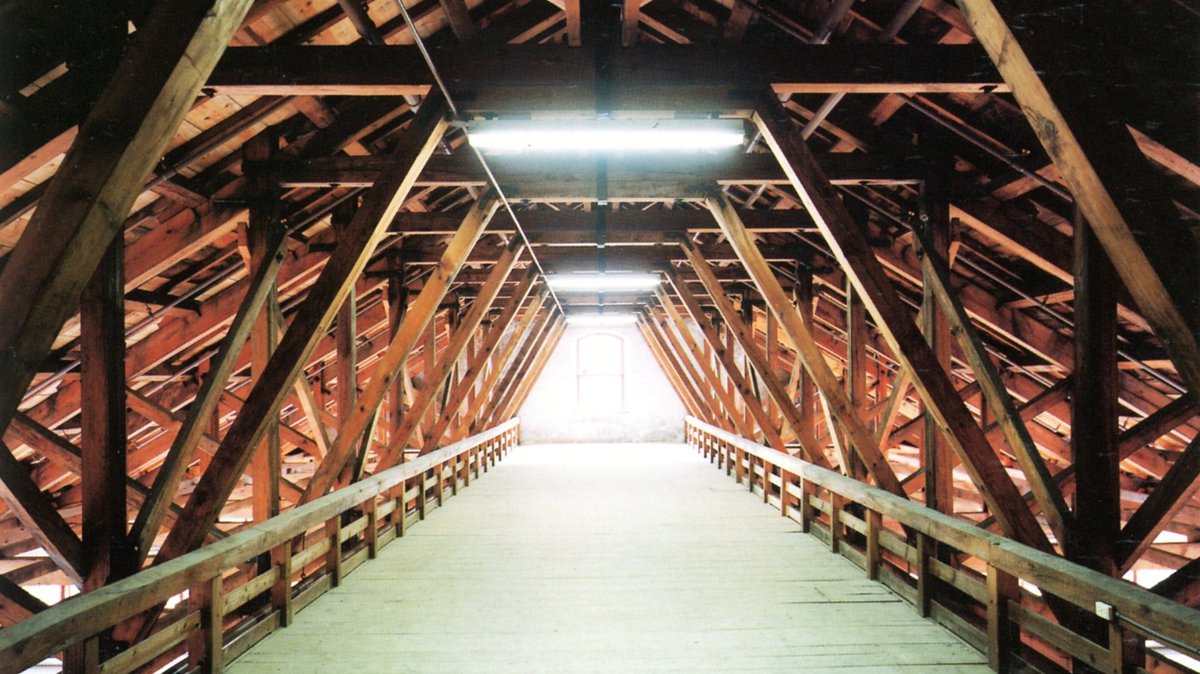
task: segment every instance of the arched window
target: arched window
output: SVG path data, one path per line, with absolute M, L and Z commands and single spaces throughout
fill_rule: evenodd
M 624 340 L 615 334 L 595 333 L 580 338 L 577 342 L 577 399 L 579 412 L 587 414 L 608 414 L 621 412 L 624 408 Z

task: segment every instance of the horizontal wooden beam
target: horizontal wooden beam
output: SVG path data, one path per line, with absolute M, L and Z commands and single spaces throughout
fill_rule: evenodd
M 768 84 L 781 94 L 822 93 L 979 93 L 1008 90 L 978 46 L 940 45 L 845 45 L 790 45 L 785 59 L 770 51 L 754 53 L 723 47 L 644 45 L 606 53 L 608 105 L 614 111 L 725 111 L 752 107 L 752 99 Z M 420 96 L 428 93 L 433 83 L 428 69 L 414 46 L 330 46 L 247 47 L 230 49 L 207 82 L 208 91 L 226 95 L 307 95 Z M 460 107 L 473 111 L 596 111 L 597 52 L 593 47 L 572 48 L 562 45 L 456 45 L 433 51 L 433 59 Z M 742 93 L 730 91 L 734 81 Z
M 708 210 L 677 209 L 648 211 L 634 208 L 609 210 L 605 215 L 607 232 L 610 239 L 649 234 L 663 237 L 686 232 L 720 233 Z M 519 221 L 524 231 L 532 237 L 550 233 L 595 234 L 598 215 L 593 211 L 539 209 L 519 212 Z M 448 211 L 419 213 L 405 212 L 398 215 L 391 227 L 392 232 L 410 235 L 451 236 L 466 213 L 466 208 Z M 756 233 L 786 233 L 812 229 L 816 227 L 802 210 L 739 210 L 747 229 Z M 514 234 L 516 230 L 511 216 L 503 210 L 495 215 L 489 224 L 488 233 Z
M 606 194 L 613 199 L 628 195 L 654 195 L 651 186 L 674 186 L 664 197 L 697 195 L 698 184 L 787 185 L 787 177 L 769 155 L 735 149 L 679 155 L 615 156 L 605 161 Z M 512 198 L 567 198 L 574 195 L 595 197 L 598 166 L 571 156 L 496 155 L 487 162 Z M 264 171 L 267 177 L 287 188 L 328 186 L 361 187 L 372 185 L 387 164 L 386 157 L 369 155 L 285 160 L 245 164 L 246 171 Z M 862 153 L 830 153 L 821 156 L 834 184 L 891 184 L 919 182 L 920 166 L 907 166 Z M 489 181 L 476 157 L 467 151 L 449 155 L 436 155 L 431 159 L 416 182 L 417 186 L 485 187 Z

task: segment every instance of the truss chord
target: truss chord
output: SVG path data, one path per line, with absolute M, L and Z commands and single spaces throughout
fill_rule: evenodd
M 1021 289 L 966 257 L 960 257 L 958 261 L 1025 300 L 1068 328 L 1074 328 L 1073 321 L 1051 307 L 1041 299 Z M 1187 389 L 1147 363 L 1139 359 L 1127 351 L 1118 349 L 1117 355 L 1145 370 L 1148 375 L 1180 394 L 1187 394 Z M 883 209 L 877 204 L 851 190 L 849 186 L 835 185 L 843 193 L 850 196 L 863 203 L 876 212 L 904 228 L 915 231 L 916 225 Z M 1029 375 L 1034 375 L 1021 366 L 1005 358 L 1010 365 Z
M 504 192 L 491 168 L 479 150 L 470 143 L 468 135 L 468 145 L 480 163 L 496 195 L 514 223 L 514 227 L 520 236 L 540 276 L 546 277 L 545 269 L 539 259 L 509 200 Z M 415 43 L 444 98 L 448 108 L 455 119 L 459 119 L 459 111 L 456 105 L 402 0 L 394 1 L 409 28 Z M 551 297 L 561 313 L 565 316 L 566 311 L 554 289 L 547 284 Z

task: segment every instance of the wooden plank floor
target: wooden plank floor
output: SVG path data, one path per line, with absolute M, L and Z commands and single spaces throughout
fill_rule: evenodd
M 834 554 L 682 445 L 545 445 L 523 447 L 439 509 L 301 614 L 292 626 L 273 634 L 233 664 L 232 672 L 382 672 L 760 672 L 835 671 L 853 674 L 872 672 L 988 672 L 982 655 L 914 611 L 848 561 Z

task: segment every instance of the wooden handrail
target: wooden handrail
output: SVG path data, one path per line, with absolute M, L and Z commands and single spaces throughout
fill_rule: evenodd
M 867 537 L 865 563 L 868 574 L 878 574 L 880 517 L 894 520 L 920 538 L 924 537 L 947 545 L 987 564 L 990 591 L 1005 577 L 1019 579 L 1110 621 L 1115 635 L 1126 629 L 1157 640 L 1169 641 L 1195 654 L 1200 647 L 1200 612 L 1154 594 L 1145 589 L 973 526 L 970 522 L 958 519 L 749 440 L 689 416 L 686 420 L 686 440 L 740 479 L 748 473 L 751 490 L 760 474 L 753 462 L 755 458 L 768 468 L 760 477 L 765 495 L 771 495 L 775 484 L 771 465 L 779 471 L 780 506 L 785 515 L 798 516 L 806 530 L 814 507 L 810 501 L 816 488 L 829 491 L 837 505 L 821 504 L 831 514 L 830 545 L 838 549 L 838 517 L 852 517 L 840 511 L 843 504 L 857 503 L 867 510 L 863 528 Z M 1005 601 L 996 601 L 997 610 L 1007 614 L 1010 603 L 1019 602 L 1011 596 Z M 1004 653 L 988 654 L 993 664 L 1004 659 Z M 1072 644 L 1052 644 L 1070 654 Z M 798 488 L 799 504 L 792 504 L 793 488 Z M 920 553 L 910 550 L 921 568 Z M 1108 671 L 1123 671 L 1119 662 Z M 1007 618 L 1015 623 L 1024 615 Z
M 92 592 L 69 599 L 0 632 L 0 673 L 18 672 L 191 589 L 217 586 L 225 572 L 263 554 L 283 552 L 281 583 L 287 604 L 292 596 L 291 567 L 293 541 L 315 527 L 339 522 L 342 514 L 362 508 L 372 525 L 363 537 L 373 557 L 378 533 L 376 525 L 376 498 L 404 486 L 398 502 L 401 534 L 405 528 L 409 481 L 420 481 L 417 515 L 424 516 L 427 487 L 425 477 L 431 470 L 436 474 L 436 498 L 441 499 L 444 480 L 452 478 L 455 491 L 461 476 L 460 457 L 467 455 L 465 470 L 469 479 L 473 460 L 476 471 L 516 444 L 518 418 L 389 469 L 199 549 L 140 572 Z M 330 555 L 340 564 L 341 525 L 333 525 L 340 543 L 330 545 Z M 449 478 L 444 470 L 448 463 L 454 466 Z M 477 453 L 481 447 L 486 453 L 482 459 Z M 167 644 L 174 647 L 183 637 Z M 152 640 L 167 627 L 146 640 Z

